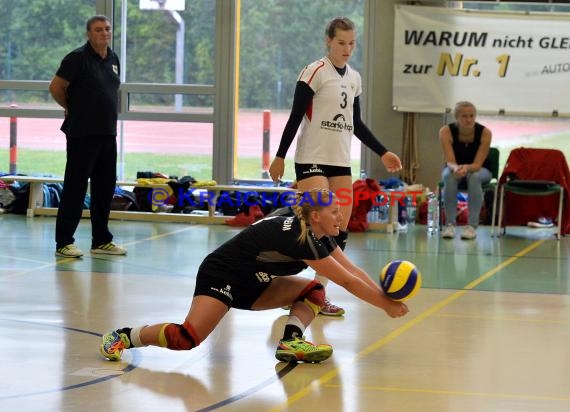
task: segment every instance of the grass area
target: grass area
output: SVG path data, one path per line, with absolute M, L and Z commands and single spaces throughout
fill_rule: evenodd
M 138 171 L 152 171 L 177 176 L 190 175 L 199 180 L 210 180 L 212 167 L 211 156 L 172 155 L 148 153 L 133 153 L 125 155 L 123 180 L 134 180 Z M 18 152 L 17 173 L 29 175 L 45 175 L 64 176 L 66 157 L 65 152 L 59 151 L 33 150 L 28 149 Z M 0 154 L 0 164 L 4 165 L 0 170 L 8 172 L 9 162 L 8 150 L 1 149 Z M 253 169 L 253 161 L 251 161 L 251 166 Z
M 210 180 L 212 173 L 212 157 L 207 155 L 197 155 L 183 154 L 179 155 L 147 153 L 129 153 L 125 155 L 123 180 L 135 180 L 137 171 L 152 171 L 180 177 L 188 174 L 198 180 Z M 65 168 L 66 153 L 62 151 L 54 151 L 25 149 L 19 151 L 18 156 L 17 173 L 29 175 L 44 175 L 63 176 Z M 517 147 L 560 149 L 570 160 L 570 134 L 565 132 L 538 138 L 529 138 L 525 142 L 518 141 L 514 144 L 507 144 L 510 142 L 497 140 L 492 143 L 500 148 L 500 171 L 502 171 L 511 150 Z M 260 157 L 243 157 L 238 159 L 236 167 L 237 171 L 236 176 L 240 179 L 260 179 L 262 174 Z M 9 172 L 9 150 L 0 148 L 0 172 Z M 283 180 L 294 180 L 294 166 L 292 157 L 286 159 L 286 172 Z M 353 179 L 357 179 L 359 174 L 359 160 L 352 160 Z
M 188 154 L 180 155 L 145 153 L 130 153 L 125 155 L 123 180 L 134 180 L 138 171 L 145 171 L 160 172 L 170 176 L 179 176 L 189 175 L 198 180 L 210 180 L 212 175 L 212 157 L 205 155 L 192 155 Z M 18 152 L 17 172 L 26 175 L 48 175 L 64 177 L 66 157 L 65 152 L 59 151 L 36 150 L 26 149 Z M 241 179 L 258 179 L 262 178 L 261 161 L 260 157 L 243 157 L 238 159 L 236 176 Z M 9 150 L 0 148 L 0 172 L 9 172 Z M 292 158 L 286 160 L 286 173 L 283 180 L 294 180 L 294 166 Z M 359 160 L 353 160 L 352 168 L 356 179 L 359 171 Z

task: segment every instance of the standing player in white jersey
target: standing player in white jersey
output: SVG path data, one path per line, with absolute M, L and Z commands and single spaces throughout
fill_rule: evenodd
M 385 148 L 362 121 L 360 112 L 361 76 L 348 63 L 356 44 L 356 37 L 354 23 L 346 17 L 338 17 L 329 22 L 325 31 L 325 38 L 328 52 L 326 56 L 308 65 L 301 71 L 296 86 L 291 113 L 282 135 L 280 146 L 269 170 L 270 177 L 276 182 L 283 177 L 285 165 L 284 160 L 287 152 L 298 131 L 298 141 L 295 154 L 295 168 L 298 190 L 303 191 L 316 187 L 336 192 L 342 188 L 352 193 L 352 178 L 350 152 L 351 139 L 354 135 L 379 156 L 386 169 L 390 172 L 398 172 L 402 167 L 399 157 Z M 344 249 L 348 233 L 347 229 L 351 214 L 352 204 L 341 206 L 343 217 L 340 234 L 335 238 L 338 245 Z M 332 316 L 343 316 L 345 310 L 327 301 L 320 314 Z M 320 281 L 325 284 L 326 279 L 316 274 Z

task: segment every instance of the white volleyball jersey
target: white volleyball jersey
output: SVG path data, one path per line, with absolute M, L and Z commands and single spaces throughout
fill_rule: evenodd
M 294 162 L 305 164 L 321 164 L 347 167 L 351 165 L 350 152 L 351 140 L 354 132 L 353 119 L 353 106 L 355 97 L 361 95 L 361 75 L 347 64 L 344 76 L 340 75 L 328 58 L 325 57 L 303 68 L 297 80 L 307 83 L 315 93 L 311 103 L 304 116 L 299 130 Z

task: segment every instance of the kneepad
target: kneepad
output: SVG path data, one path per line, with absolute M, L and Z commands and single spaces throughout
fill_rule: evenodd
M 165 347 L 172 350 L 189 350 L 201 344 L 195 332 L 189 323 L 186 321 L 183 325 L 170 323 L 163 326 L 159 335 L 159 343 L 161 347 Z
M 318 281 L 313 280 L 300 294 L 296 301 L 302 301 L 310 307 L 313 312 L 315 316 L 319 313 L 321 308 L 325 305 L 325 290 L 323 286 Z

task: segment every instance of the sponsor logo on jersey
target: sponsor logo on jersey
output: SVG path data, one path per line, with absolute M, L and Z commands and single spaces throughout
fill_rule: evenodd
M 294 221 L 294 216 L 293 216 L 286 218 L 283 223 L 282 230 L 283 231 L 287 231 L 291 230 L 293 221 Z
M 310 169 L 303 172 L 303 174 L 309 174 L 318 173 L 323 174 L 324 172 L 318 165 L 314 164 L 310 167 Z
M 325 129 L 331 131 L 338 131 L 340 132 L 345 131 L 352 132 L 353 128 L 352 124 L 347 122 L 343 114 L 339 113 L 340 114 L 335 115 L 332 120 L 323 120 L 321 123 L 321 129 Z
M 271 282 L 271 281 L 274 277 L 274 276 L 267 274 L 269 273 L 259 271 L 255 275 L 260 283 L 266 283 Z
M 212 287 L 211 286 L 211 290 L 213 290 L 228 297 L 232 300 L 233 300 L 233 297 L 231 293 L 231 286 L 229 285 L 227 285 L 223 288 L 219 289 Z

